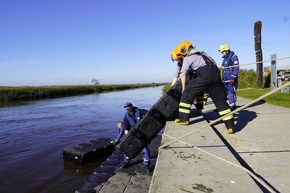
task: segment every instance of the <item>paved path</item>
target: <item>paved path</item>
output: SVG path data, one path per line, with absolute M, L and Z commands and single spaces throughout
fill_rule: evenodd
M 235 134 L 229 135 L 223 123 L 219 123 L 201 130 L 181 140 L 193 145 L 198 146 L 201 150 L 187 146 L 179 142 L 171 144 L 169 148 L 162 148 L 159 154 L 149 190 L 150 193 L 171 193 L 205 192 L 209 193 L 214 192 L 229 193 L 262 192 L 290 192 L 290 186 L 289 182 L 290 176 L 290 108 L 286 108 L 259 102 L 235 114 L 236 130 Z M 179 137 L 191 131 L 199 128 L 218 118 L 217 112 L 212 111 L 216 109 L 210 100 L 209 104 L 205 106 L 204 113 L 202 116 L 195 115 L 195 110 L 192 110 L 191 124 L 188 126 L 180 126 L 168 121 L 166 125 L 165 134 L 175 137 Z M 238 106 L 246 104 L 251 100 L 238 98 Z M 172 139 L 164 135 L 162 139 L 162 144 L 172 141 Z M 240 168 L 246 168 L 255 175 L 253 179 L 245 170 Z M 214 157 L 205 152 L 213 154 L 220 158 Z

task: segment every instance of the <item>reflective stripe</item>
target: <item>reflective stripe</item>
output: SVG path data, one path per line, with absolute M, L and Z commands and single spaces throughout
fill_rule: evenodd
M 220 111 L 219 114 L 220 115 L 222 116 L 231 112 L 231 109 L 226 109 L 228 110 Z
M 190 109 L 187 109 L 179 108 L 179 112 L 187 114 L 190 114 Z
M 232 119 L 233 119 L 233 115 L 230 115 L 228 116 L 221 120 L 226 121 Z
M 191 104 L 181 102 L 180 101 L 179 106 L 189 108 L 191 108 Z

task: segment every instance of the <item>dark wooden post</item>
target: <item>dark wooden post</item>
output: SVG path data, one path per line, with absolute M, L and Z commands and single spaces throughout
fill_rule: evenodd
M 257 80 L 257 87 L 261 89 L 262 87 L 263 89 L 263 63 L 260 61 L 263 61 L 262 49 L 261 44 L 261 33 L 262 23 L 261 21 L 257 21 L 256 23 L 255 21 L 254 30 L 255 47 L 256 57 L 256 62 Z

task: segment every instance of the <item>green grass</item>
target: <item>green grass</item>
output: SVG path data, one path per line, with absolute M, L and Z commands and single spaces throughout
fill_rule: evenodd
M 284 107 L 290 108 L 290 92 L 287 93 L 283 93 L 279 91 L 275 93 L 263 99 L 266 103 L 267 103 Z M 263 95 L 271 91 L 270 88 L 266 88 L 262 89 L 238 89 L 237 92 L 237 96 L 240 97 L 249 99 L 254 100 Z

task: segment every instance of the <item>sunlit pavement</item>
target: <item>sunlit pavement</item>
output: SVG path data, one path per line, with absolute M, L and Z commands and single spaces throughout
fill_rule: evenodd
M 259 102 L 239 112 L 234 115 L 236 124 L 236 133 L 229 135 L 223 123 L 219 123 L 200 130 L 185 138 L 182 141 L 198 147 L 202 150 L 190 147 L 181 142 L 176 142 L 170 145 L 170 148 L 162 148 L 159 155 L 149 191 L 150 193 L 187 192 L 239 192 L 290 192 L 290 187 L 288 180 L 290 177 L 290 132 L 289 127 L 290 108 L 286 108 Z M 195 109 L 192 110 L 191 124 L 187 126 L 176 125 L 172 122 L 167 122 L 165 133 L 170 136 L 176 138 L 201 127 L 218 118 L 217 112 L 212 111 L 216 108 L 210 100 L 208 105 L 206 105 L 202 116 L 195 115 Z M 238 98 L 238 107 L 250 102 L 250 100 Z M 173 140 L 167 136 L 163 136 L 162 143 L 163 145 Z M 249 173 L 253 174 L 252 178 Z

